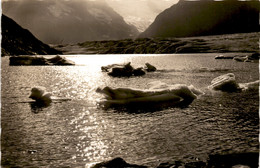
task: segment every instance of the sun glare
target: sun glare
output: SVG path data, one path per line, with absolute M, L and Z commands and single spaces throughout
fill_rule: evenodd
M 75 62 L 76 65 L 86 65 L 90 66 L 94 68 L 94 67 L 99 68 L 102 66 L 104 66 L 112 64 L 120 63 L 124 63 L 125 57 L 126 56 L 119 55 L 121 56 L 115 55 L 116 56 L 106 55 L 89 55 L 85 57 L 79 56 L 75 55 L 77 56 L 65 56 L 69 59 Z

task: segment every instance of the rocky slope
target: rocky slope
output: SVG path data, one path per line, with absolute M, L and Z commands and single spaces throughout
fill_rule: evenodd
M 33 55 L 38 54 L 42 55 L 49 54 L 47 55 L 57 54 L 61 54 L 62 52 L 52 48 L 49 46 L 43 43 L 39 40 L 33 36 L 33 34 L 28 31 L 29 30 L 24 29 L 16 23 L 16 22 L 4 15 L 3 14 L 1 19 L 2 29 L 2 37 L 1 54 L 2 56 L 9 55 Z
M 138 37 L 185 37 L 207 35 L 211 35 L 237 33 L 256 32 L 260 30 L 259 23 L 259 1 L 248 1 L 228 0 L 220 1 L 208 0 L 192 1 L 180 0 L 178 3 L 167 9 L 158 15 L 154 22 Z
M 121 16 L 105 3 L 100 1 L 87 1 L 83 0 L 63 1 L 50 0 L 46 1 L 37 1 L 25 0 L 23 1 L 4 1 L 2 4 L 2 9 L 3 13 L 17 21 L 18 24 L 28 29 L 39 39 L 48 44 L 60 44 L 75 43 L 96 40 L 116 40 L 136 37 L 139 33 L 135 27 L 127 24 Z

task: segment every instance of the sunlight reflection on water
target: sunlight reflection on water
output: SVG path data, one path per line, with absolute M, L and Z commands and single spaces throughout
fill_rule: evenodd
M 76 152 L 77 153 L 72 156 L 72 160 L 76 160 L 78 158 L 76 157 L 83 158 L 83 161 L 87 162 L 91 162 L 104 159 L 103 157 L 107 154 L 106 148 L 107 150 L 107 144 L 101 138 L 100 140 L 99 134 L 104 128 L 104 124 L 107 124 L 102 120 L 98 120 L 97 114 L 93 113 L 90 113 L 89 110 L 85 110 L 80 113 L 72 120 L 71 120 L 70 124 L 74 126 L 74 130 L 77 135 L 80 135 L 76 138 L 78 139 L 78 143 L 76 145 Z
M 254 93 L 236 94 L 227 94 L 211 92 L 207 88 L 213 78 L 222 74 L 230 72 L 235 73 L 239 82 L 249 82 L 259 79 L 258 65 L 249 63 L 238 63 L 231 60 L 215 61 L 212 53 L 209 57 L 202 54 L 190 55 L 144 55 L 126 55 L 122 56 L 110 55 L 66 56 L 77 64 L 76 66 L 46 66 L 14 67 L 8 66 L 8 58 L 2 58 L 2 95 L 2 123 L 3 131 L 2 142 L 4 163 L 10 163 L 14 167 L 24 167 L 28 166 L 35 167 L 43 166 L 58 167 L 66 166 L 75 167 L 87 167 L 92 164 L 120 156 L 130 163 L 138 163 L 156 166 L 160 159 L 167 161 L 172 159 L 185 160 L 190 156 L 203 157 L 212 152 L 230 150 L 230 151 L 257 150 L 258 146 L 258 117 L 253 114 L 258 108 L 258 102 Z M 129 113 L 122 110 L 102 110 L 96 104 L 103 97 L 95 92 L 96 88 L 105 86 L 118 87 L 130 87 L 143 89 L 147 87 L 147 83 L 158 80 L 169 84 L 180 83 L 191 84 L 207 93 L 202 97 L 195 101 L 187 109 L 172 108 L 159 111 L 135 114 Z M 158 68 L 158 72 L 148 73 L 142 77 L 120 78 L 111 78 L 99 68 L 109 64 L 129 62 L 134 66 L 143 66 L 147 61 Z M 55 103 L 48 107 L 40 109 L 35 113 L 29 103 L 17 103 L 23 101 L 27 101 L 30 89 L 34 85 L 43 86 L 54 95 L 60 97 L 71 98 L 71 101 Z M 29 149 L 38 149 L 34 155 L 26 155 Z M 11 161 L 6 159 L 11 157 Z
M 106 65 L 118 63 L 123 63 L 128 56 L 126 55 L 92 55 L 88 55 L 88 59 L 85 58 L 80 55 L 65 55 L 67 58 L 75 62 L 77 66 L 78 65 L 87 65 L 91 67 L 91 69 L 95 69 L 93 70 L 99 69 L 100 71 L 100 67 Z

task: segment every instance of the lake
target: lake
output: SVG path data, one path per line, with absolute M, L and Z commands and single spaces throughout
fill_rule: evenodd
M 111 159 L 115 157 L 121 157 L 129 163 L 139 164 L 149 166 L 155 166 L 162 162 L 175 160 L 188 161 L 198 158 L 204 161 L 210 153 L 258 152 L 259 148 L 258 134 L 259 130 L 259 95 L 258 91 L 249 91 L 238 93 L 227 93 L 208 90 L 212 78 L 228 73 L 234 73 L 238 82 L 243 83 L 251 82 L 259 79 L 259 64 L 239 62 L 232 60 L 214 60 L 215 54 L 167 54 L 165 55 L 67 55 L 66 57 L 75 62 L 77 66 L 9 66 L 9 57 L 2 57 L 1 68 L 2 72 L 1 83 L 1 125 L 2 129 L 1 138 L 2 165 L 8 167 L 88 167 L 95 163 Z M 125 109 L 103 109 L 99 107 L 98 103 L 103 97 L 94 91 L 99 87 L 129 87 L 143 89 L 147 89 L 148 82 L 159 81 L 169 84 L 191 84 L 205 93 L 186 108 L 173 107 L 150 111 L 130 112 Z M 101 67 L 109 64 L 130 62 L 135 68 L 144 66 L 147 61 L 156 67 L 159 71 L 147 73 L 144 77 L 114 78 L 101 71 Z M 43 86 L 55 96 L 72 99 L 69 101 L 54 102 L 48 107 L 36 107 L 28 97 L 33 86 Z

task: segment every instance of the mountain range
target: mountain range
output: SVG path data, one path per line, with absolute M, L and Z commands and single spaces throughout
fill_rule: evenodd
M 250 1 L 226 0 L 222 1 L 206 0 L 194 1 L 180 0 L 178 3 L 165 10 L 158 15 L 155 20 L 139 37 L 143 38 L 144 37 L 161 37 L 165 38 L 170 37 L 186 37 L 193 36 L 210 35 L 227 34 L 234 33 L 259 32 L 259 7 L 260 5 L 258 0 Z
M 110 40 L 117 40 L 131 38 L 135 38 L 139 33 L 135 26 L 127 24 L 121 16 L 111 8 L 108 4 L 103 1 L 94 1 L 74 0 L 72 1 L 58 0 L 38 1 L 25 0 L 21 1 L 2 1 L 2 13 L 15 20 L 20 25 L 25 28 L 30 30 L 37 38 L 46 43 L 51 44 L 60 44 L 75 43 L 87 41 Z
M 3 13 L 14 19 L 20 25 L 31 32 L 37 38 L 45 43 L 52 44 L 69 44 L 81 43 L 87 41 L 119 40 L 141 38 L 152 38 L 157 37 L 161 38 L 182 37 L 225 34 L 255 32 L 259 32 L 259 1 L 255 0 L 251 1 L 225 0 L 223 1 L 205 0 L 195 1 L 181 0 L 176 4 L 165 10 L 158 15 L 154 21 L 144 32 L 139 35 L 139 32 L 135 26 L 126 23 L 125 21 L 130 10 L 126 10 L 127 6 L 133 9 L 137 3 L 131 6 L 129 0 L 125 2 L 123 8 L 118 13 L 124 13 L 124 18 L 114 11 L 110 6 L 119 9 L 120 4 L 123 5 L 122 1 L 117 2 L 101 0 L 92 1 L 80 0 L 51 0 L 45 1 L 41 0 L 35 1 L 28 0 L 16 1 L 2 1 L 2 7 Z M 166 5 L 156 8 L 157 2 L 153 0 L 150 1 L 142 1 L 142 3 L 147 5 L 141 13 L 144 18 L 153 13 L 159 12 L 162 8 L 166 8 Z M 129 16 L 128 23 L 133 22 L 135 24 L 139 17 L 136 11 L 136 15 Z M 146 20 L 146 22 L 140 21 L 147 26 L 150 21 Z M 139 22 L 139 29 L 145 29 Z M 131 0 L 132 4 L 138 0 Z M 137 11 L 140 11 L 140 7 L 136 8 Z M 151 10 L 154 12 L 146 12 Z

